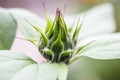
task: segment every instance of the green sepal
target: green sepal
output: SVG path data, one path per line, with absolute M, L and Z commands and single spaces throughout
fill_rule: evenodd
M 43 47 L 47 47 L 49 43 L 48 40 L 48 39 L 45 34 L 44 34 L 41 32 L 40 31 L 42 39 Z
M 26 40 L 31 42 L 32 43 L 36 46 L 39 47 L 40 45 L 37 41 L 36 39 L 26 39 Z
M 52 26 L 51 26 L 46 34 L 46 36 L 49 38 L 47 39 L 51 39 L 51 38 L 53 34 L 53 24 L 54 24 L 53 22 Z
M 62 40 L 66 40 L 67 38 L 67 34 L 68 34 L 65 29 L 63 24 L 60 23 L 61 27 L 61 36 Z
M 53 61 L 54 57 L 54 53 L 50 50 L 45 48 L 43 51 L 43 55 L 45 58 L 50 60 Z
M 60 20 L 61 24 L 65 31 L 67 32 L 67 26 L 64 20 L 64 18 L 61 13 Z
M 59 62 L 63 62 L 68 63 L 70 58 L 71 58 L 74 51 L 75 50 L 69 50 L 67 51 L 63 51 L 59 56 Z
M 26 20 L 32 27 L 33 25 L 33 28 L 37 31 L 39 35 L 42 40 L 42 43 L 41 44 L 43 45 L 39 46 L 39 48 L 43 47 L 42 48 L 46 46 L 48 46 L 48 40 L 47 36 L 43 33 L 41 28 L 37 26 L 32 24 L 32 23 L 27 20 Z
M 67 31 L 70 33 L 68 34 L 71 34 L 73 30 L 72 31 L 73 27 L 72 25 L 71 27 L 69 27 Z
M 42 40 L 42 43 L 44 43 L 40 46 L 44 46 L 42 47 L 48 46 L 48 39 L 46 35 L 42 32 L 41 28 L 33 25 L 33 26 L 38 32 Z
M 49 14 L 45 14 L 46 18 L 46 28 L 45 33 L 49 33 L 47 32 L 51 31 L 52 26 L 53 22 L 49 16 L 47 15 Z
M 55 55 L 54 61 L 57 62 L 58 62 L 58 58 L 61 52 L 63 51 L 64 47 L 63 43 L 62 43 L 60 35 L 59 35 L 55 42 L 52 44 L 51 49 Z
M 62 27 L 61 32 L 61 39 L 63 42 L 64 46 L 64 50 L 72 49 L 73 45 L 72 47 L 72 42 L 70 37 L 67 32 L 66 34 L 65 31 Z
M 95 41 L 92 41 L 88 43 L 79 47 L 80 48 L 76 49 L 72 56 L 71 60 L 70 58 L 70 63 L 71 63 L 79 59 L 80 58 L 79 54 L 80 56 L 80 51 L 81 51 Z
M 63 44 L 60 37 L 58 35 L 58 37 L 51 47 L 51 48 L 54 53 L 58 53 L 62 52 L 63 48 Z
M 62 15 L 60 19 L 61 31 L 61 39 L 63 42 L 64 46 L 64 50 L 71 49 L 72 49 L 72 44 L 71 39 L 68 33 L 67 28 L 65 22 L 63 18 L 63 17 Z
M 80 51 L 91 44 L 92 43 L 95 41 L 90 41 L 90 42 L 86 44 L 81 46 L 76 50 L 75 55 L 78 54 L 79 54 Z
M 48 33 L 48 30 L 49 32 L 52 26 L 53 22 L 49 15 L 49 14 L 46 9 L 45 4 L 43 2 L 44 12 L 46 19 L 46 28 L 45 33 Z
M 78 35 L 82 26 L 83 22 L 79 25 L 79 20 L 78 20 L 75 31 L 74 32 L 72 37 L 72 41 L 74 44 L 75 46 L 77 42 L 76 43 Z
M 49 46 L 53 45 L 52 44 L 57 38 L 61 33 L 60 30 L 61 32 L 61 27 L 58 17 L 56 15 L 56 17 L 53 24 L 52 29 L 54 29 L 50 31 L 52 32 L 48 35 L 50 35 L 52 36 L 48 38 L 50 38 L 49 43 L 50 43 Z
M 58 34 L 59 31 L 61 26 L 60 25 L 60 16 L 61 12 L 60 14 L 57 10 L 56 12 L 56 16 L 54 21 L 51 27 L 47 33 L 48 34 L 46 34 L 49 39 L 52 39 L 51 42 L 52 40 L 57 38 Z
M 58 19 L 56 19 L 55 22 L 55 24 L 53 24 L 54 32 L 53 33 L 53 37 L 56 38 L 57 38 L 60 32 L 61 28 L 61 26 Z

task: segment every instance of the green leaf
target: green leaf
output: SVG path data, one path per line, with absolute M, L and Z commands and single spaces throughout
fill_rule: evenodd
M 36 63 L 28 57 L 20 53 L 15 52 L 11 51 L 6 51 L 2 50 L 1 52 L 0 50 L 0 80 L 19 80 L 17 79 L 22 80 L 66 80 L 67 72 L 67 68 L 65 64 L 61 64 L 53 63 L 54 64 L 48 63 L 44 63 L 38 64 Z
M 10 49 L 14 39 L 16 32 L 17 23 L 16 22 L 11 14 L 4 12 L 0 10 L 0 50 L 9 49 Z
M 81 56 L 85 56 L 95 59 L 120 59 L 120 33 L 112 33 L 114 34 L 109 34 L 95 37 L 89 38 L 87 39 L 82 41 L 79 45 L 82 45 L 89 42 L 89 41 L 96 40 L 94 42 L 86 47 L 80 51 L 80 53 L 79 58 Z
M 69 65 L 69 71 L 67 80 L 120 80 L 120 75 L 119 77 L 120 71 L 120 59 L 104 60 L 98 60 L 86 57 L 81 57 L 80 59 Z

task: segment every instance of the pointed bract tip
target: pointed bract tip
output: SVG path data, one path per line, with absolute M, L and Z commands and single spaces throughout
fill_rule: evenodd
M 58 7 L 56 11 L 56 16 L 60 17 L 61 15 L 61 11 Z

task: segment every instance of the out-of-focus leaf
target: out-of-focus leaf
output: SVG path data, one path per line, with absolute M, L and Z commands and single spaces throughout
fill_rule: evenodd
M 69 15 L 65 16 L 65 20 L 69 28 L 70 27 L 71 27 L 72 24 L 73 26 L 73 22 L 77 24 L 77 21 L 80 16 L 80 20 L 81 22 L 84 18 L 84 21 L 80 32 L 78 36 L 79 40 L 83 39 L 84 38 L 93 36 L 98 35 L 104 34 L 112 32 L 114 32 L 116 28 L 114 27 L 116 27 L 114 17 L 114 11 L 113 7 L 110 3 L 107 3 L 94 7 L 87 11 L 82 13 L 83 14 L 79 14 Z M 74 25 L 72 30 L 76 29 L 75 28 Z
M 78 46 L 82 45 L 90 41 L 96 40 L 93 43 L 86 47 L 87 48 L 83 50 L 83 53 L 80 53 L 82 57 L 77 61 L 69 65 L 69 69 L 68 78 L 67 80 L 119 80 L 120 78 L 119 76 L 120 72 L 120 63 L 119 65 L 120 59 L 119 61 L 120 55 L 120 34 L 114 34 L 110 35 L 107 35 L 99 37 L 95 37 L 91 39 L 82 40 L 83 42 L 82 44 L 78 44 Z M 107 33 L 112 32 L 115 30 L 115 23 L 113 15 L 113 8 L 111 4 L 104 4 L 104 5 L 96 7 L 87 12 L 86 11 L 86 15 L 84 23 L 81 31 L 79 37 L 79 39 L 84 39 L 82 38 L 90 37 L 94 35 L 103 34 Z M 83 57 L 82 55 L 86 56 L 88 57 Z M 69 21 L 68 23 L 70 23 L 70 18 Z M 86 51 L 85 50 L 88 50 L 90 51 Z M 85 53 L 84 55 L 84 51 L 86 52 Z M 73 16 L 72 18 L 74 19 Z M 93 49 L 94 46 L 94 51 Z M 91 55 L 94 54 L 96 55 Z M 87 58 L 90 57 L 92 58 Z M 95 59 L 90 59 L 93 58 Z
M 109 34 L 100 36 L 92 37 L 82 41 L 81 42 L 79 45 L 82 45 L 90 41 L 96 40 L 94 42 L 89 45 L 79 52 L 80 54 L 80 56 L 85 56 L 96 59 L 120 59 L 120 33 L 113 33 Z
M 12 14 L 16 21 L 18 25 L 18 27 L 25 37 L 25 38 L 29 40 L 34 39 L 34 41 L 37 41 L 34 43 L 38 44 L 39 42 L 39 36 L 35 29 L 26 21 L 26 19 L 31 22 L 33 23 L 31 24 L 34 24 L 42 28 L 43 28 L 44 31 L 44 21 L 43 21 L 39 18 L 40 17 L 31 12 L 23 9 L 17 8 L 10 8 L 8 9 L 0 8 L 0 11 L 3 12 Z
M 22 80 L 66 80 L 67 72 L 67 68 L 65 64 L 59 64 L 55 63 L 51 64 L 52 63 L 44 63 L 38 64 L 36 63 L 28 57 L 22 54 L 16 52 L 10 51 L 6 51 L 2 50 L 1 52 L 0 50 L 0 80 L 19 80 L 17 79 Z
M 18 24 L 18 29 L 19 27 L 25 37 L 27 38 L 25 39 L 34 39 L 35 40 L 36 39 L 37 44 L 39 41 L 39 36 L 35 30 L 25 19 L 29 20 L 29 21 L 33 23 L 31 24 L 34 24 L 42 28 L 44 28 L 44 25 L 41 25 L 44 23 L 38 16 L 31 12 L 23 9 L 17 8 L 11 8 L 7 9 L 1 8 L 0 9 L 2 12 L 11 13 L 14 17 Z
M 70 72 L 69 73 L 68 80 L 87 80 L 85 79 L 92 80 L 115 80 L 111 77 L 117 76 L 116 77 L 115 79 L 119 80 L 120 78 L 116 73 L 116 72 L 119 73 L 119 71 L 116 71 L 120 69 L 120 68 L 116 66 L 120 66 L 119 64 L 120 58 L 120 33 L 112 33 L 110 34 L 99 36 L 89 38 L 82 41 L 80 42 L 82 43 L 78 45 L 82 45 L 88 42 L 95 40 L 95 41 L 86 47 L 82 50 L 80 52 L 79 56 L 80 60 L 79 60 L 74 63 L 74 62 L 70 65 L 69 70 Z M 85 56 L 90 58 L 82 58 L 82 56 Z M 76 73 L 76 75 L 72 75 L 75 73 Z M 115 69 L 115 71 L 113 70 L 111 69 Z M 91 58 L 93 59 L 88 59 Z M 107 63 L 108 62 L 110 63 Z
M 69 69 L 68 78 L 67 80 L 120 80 L 120 75 L 119 77 L 120 71 L 120 60 L 116 59 L 112 60 L 99 60 L 93 59 L 86 57 L 81 57 L 79 60 L 69 65 Z
M 9 49 L 10 49 L 14 39 L 16 31 L 17 24 L 15 20 L 11 14 L 4 12 L 3 13 L 0 9 L 0 50 Z

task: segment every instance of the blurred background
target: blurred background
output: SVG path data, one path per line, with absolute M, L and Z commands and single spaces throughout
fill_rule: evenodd
M 44 2 L 46 5 L 46 9 L 47 7 L 48 12 L 53 13 L 55 13 L 56 8 L 61 8 L 59 9 L 64 10 L 64 6 L 66 5 L 66 9 L 65 12 L 66 14 L 79 13 L 86 10 L 91 8 L 99 4 L 102 4 L 106 2 L 109 2 L 113 4 L 115 9 L 115 14 L 117 29 L 117 31 L 120 31 L 120 8 L 119 9 L 120 5 L 120 0 L 0 0 L 0 7 L 11 8 L 15 7 L 24 8 L 29 10 L 37 14 L 41 17 L 43 17 L 44 13 L 43 11 L 43 7 L 42 3 Z
M 85 11 L 97 5 L 102 4 L 106 2 L 109 2 L 113 4 L 114 8 L 115 15 L 115 20 L 117 28 L 116 31 L 119 32 L 120 30 L 120 0 L 0 0 L 0 7 L 8 8 L 12 8 L 16 7 L 23 8 L 27 9 L 37 14 L 42 18 L 44 18 L 44 10 L 42 2 L 44 2 L 46 5 L 47 10 L 51 13 L 55 13 L 56 8 L 59 8 L 64 11 L 64 7 L 66 4 L 66 7 L 65 14 L 69 14 L 78 13 Z M 120 80 L 120 61 L 118 60 L 104 60 L 106 61 L 95 60 L 88 58 L 84 57 L 79 60 L 80 63 L 76 62 L 71 65 L 70 64 L 69 71 L 68 80 Z M 74 68 L 72 71 L 73 66 Z M 75 65 L 77 66 L 74 66 Z

